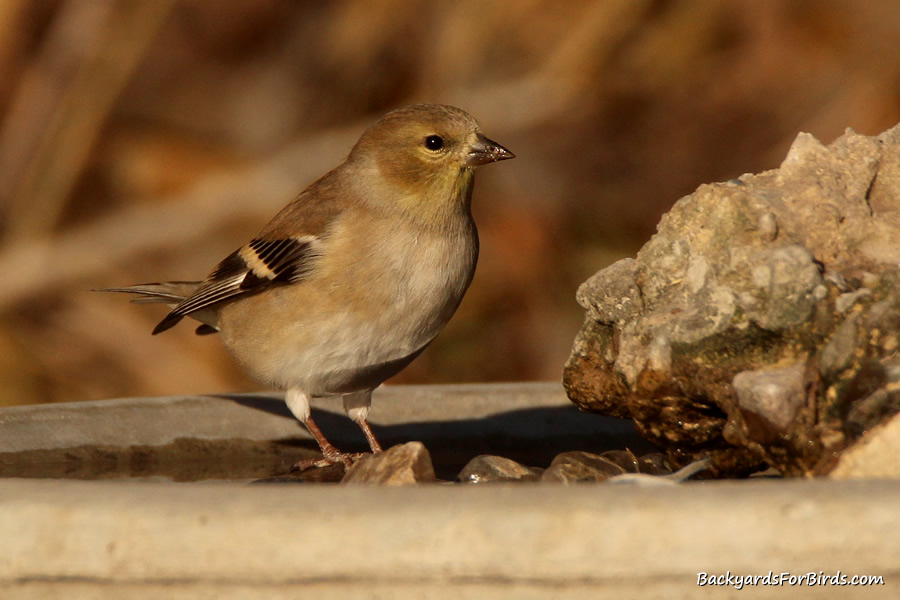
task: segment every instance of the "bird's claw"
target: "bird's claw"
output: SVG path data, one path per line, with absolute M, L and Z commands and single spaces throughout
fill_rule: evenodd
M 362 452 L 358 453 L 344 453 L 336 450 L 333 452 L 323 453 L 323 457 L 319 458 L 310 458 L 299 461 L 292 466 L 289 472 L 304 471 L 313 468 L 320 468 L 327 467 L 338 464 L 343 464 L 345 468 L 351 467 L 354 462 L 365 456 L 371 455 L 371 453 Z

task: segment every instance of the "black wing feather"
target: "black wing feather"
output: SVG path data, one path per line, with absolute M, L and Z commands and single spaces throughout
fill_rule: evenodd
M 315 255 L 312 246 L 314 239 L 305 237 L 272 240 L 254 239 L 246 246 L 234 252 L 220 262 L 207 279 L 192 295 L 181 302 L 158 324 L 152 333 L 157 334 L 172 327 L 188 314 L 245 294 L 256 293 L 273 285 L 301 282 L 312 269 Z

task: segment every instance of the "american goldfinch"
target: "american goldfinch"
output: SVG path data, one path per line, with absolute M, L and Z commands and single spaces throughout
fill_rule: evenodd
M 373 389 L 403 369 L 427 347 L 454 314 L 473 277 L 479 250 L 477 231 L 470 212 L 475 166 L 513 158 L 515 154 L 481 134 L 476 120 L 461 109 L 444 105 L 418 104 L 389 112 L 363 133 L 344 162 L 307 188 L 280 212 L 251 241 L 222 260 L 202 282 L 173 282 L 138 285 L 104 290 L 139 294 L 135 302 L 162 302 L 174 306 L 152 333 L 161 333 L 188 316 L 200 322 L 197 334 L 220 333 L 226 348 L 253 377 L 285 391 L 287 406 L 315 438 L 327 462 L 351 464 L 358 455 L 342 453 L 328 441 L 310 415 L 310 397 L 342 396 L 345 410 L 363 431 L 373 454 L 382 450 L 367 421 Z

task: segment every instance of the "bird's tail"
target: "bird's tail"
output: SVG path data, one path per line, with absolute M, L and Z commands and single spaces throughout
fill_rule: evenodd
M 108 292 L 120 292 L 137 295 L 131 301 L 135 303 L 162 303 L 175 305 L 191 295 L 199 286 L 202 282 L 196 281 L 191 282 L 185 281 L 173 281 L 175 282 L 153 283 L 141 284 L 123 287 L 96 289 L 91 291 Z
M 198 281 L 175 281 L 171 282 L 139 284 L 131 286 L 97 289 L 91 291 L 108 292 L 118 292 L 132 294 L 137 296 L 130 301 L 134 303 L 163 303 L 173 307 L 192 294 L 203 283 Z M 218 332 L 217 314 L 213 311 L 199 310 L 187 315 L 203 323 L 196 330 L 197 335 L 204 335 Z M 180 317 L 171 322 L 167 316 L 153 332 L 158 333 L 170 327 L 179 321 Z

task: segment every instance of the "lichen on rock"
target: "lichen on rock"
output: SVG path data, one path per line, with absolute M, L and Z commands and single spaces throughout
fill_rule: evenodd
M 680 200 L 660 221 L 657 232 L 633 258 L 623 259 L 592 276 L 578 290 L 577 299 L 587 312 L 564 372 L 564 382 L 571 400 L 584 410 L 633 419 L 643 435 L 666 450 L 675 465 L 710 455 L 714 471 L 732 474 L 747 473 L 767 463 L 788 475 L 827 474 L 841 452 L 898 411 L 900 327 L 900 130 L 900 125 L 874 138 L 849 131 L 827 147 L 808 134 L 799 134 L 780 168 L 722 183 L 704 185 Z

